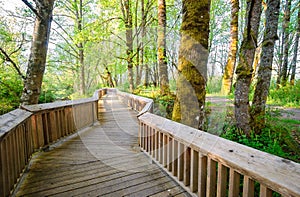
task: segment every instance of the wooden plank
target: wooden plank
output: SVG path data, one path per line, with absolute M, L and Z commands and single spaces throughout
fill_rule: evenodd
M 184 177 L 184 144 L 180 143 L 179 142 L 178 151 L 178 170 L 177 170 L 178 172 L 177 177 L 179 181 L 182 181 Z
M 263 185 L 260 185 L 260 197 L 272 197 L 272 190 L 271 190 Z
M 240 174 L 237 172 L 232 168 L 230 168 L 229 183 L 229 197 L 234 197 L 239 196 L 240 179 Z
M 163 148 L 164 144 L 163 133 L 159 132 L 159 159 L 158 160 L 160 164 L 163 164 Z
M 184 173 L 183 182 L 185 186 L 189 186 L 190 185 L 191 173 L 191 148 L 185 145 L 184 148 L 185 149 L 184 154 Z
M 199 153 L 198 157 L 199 161 L 198 178 L 198 195 L 199 197 L 206 196 L 207 182 L 207 157 L 200 152 Z
M 191 150 L 191 173 L 190 188 L 192 192 L 197 192 L 198 190 L 198 180 L 199 180 L 198 176 L 202 176 L 199 173 L 199 153 L 197 151 L 193 150 Z
M 155 154 L 155 148 L 156 150 L 155 143 L 155 131 L 156 133 L 155 129 L 151 128 L 151 151 L 150 149 L 151 152 L 150 153 L 153 158 Z
M 167 138 L 167 170 L 171 172 L 172 171 L 173 157 L 173 146 L 172 142 L 173 144 L 172 138 L 173 137 L 169 136 Z
M 206 196 L 208 197 L 212 197 L 216 196 L 216 184 L 217 182 L 216 177 L 217 179 L 216 172 L 216 161 L 215 161 L 210 158 L 208 158 L 207 167 L 208 167 L 207 174 L 207 192 Z
M 244 176 L 243 191 L 243 197 L 254 197 L 254 182 L 250 177 L 246 176 Z
M 172 140 L 173 141 L 172 144 L 173 148 L 172 146 L 173 153 L 172 151 L 173 155 L 173 160 L 172 165 L 173 163 L 172 170 L 172 174 L 176 177 L 177 177 L 178 171 L 178 143 L 173 137 Z
M 5 139 L 2 139 L 0 142 L 0 196 L 8 196 L 8 190 L 9 186 L 6 184 L 8 184 L 7 179 L 8 178 L 7 173 L 7 165 L 6 152 L 6 148 Z
M 167 134 L 163 134 L 163 160 L 162 164 L 164 168 L 165 167 L 166 169 L 167 165 L 168 151 L 168 136 Z
M 218 171 L 217 188 L 217 197 L 226 197 L 227 195 L 227 180 L 228 176 L 227 167 L 223 165 L 219 161 L 218 166 Z
M 154 138 L 156 139 L 154 139 L 155 147 L 154 157 L 158 162 L 159 160 L 159 130 L 158 132 L 155 128 L 155 134 Z

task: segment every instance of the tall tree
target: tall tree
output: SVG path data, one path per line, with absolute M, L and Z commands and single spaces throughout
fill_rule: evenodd
M 239 62 L 236 70 L 237 78 L 235 93 L 235 102 L 234 100 L 235 108 L 235 115 L 236 123 L 237 127 L 243 131 L 246 135 L 250 135 L 250 129 L 251 131 L 250 123 L 249 100 L 249 93 L 252 76 L 253 69 L 252 67 L 254 59 L 255 51 L 257 46 L 257 42 L 258 32 L 260 22 L 262 5 L 262 0 L 249 0 L 247 2 L 246 25 L 244 31 L 242 44 L 240 49 L 239 58 Z
M 127 56 L 126 60 L 127 60 L 128 75 L 129 87 L 129 91 L 132 92 L 133 92 L 134 88 L 133 71 L 133 32 L 132 28 L 133 24 L 131 6 L 131 0 L 120 0 L 122 12 L 123 14 L 123 19 L 125 23 L 126 31 L 126 44 L 127 48 L 126 52 Z
M 291 0 L 286 0 L 286 2 L 284 14 L 283 30 L 284 32 L 284 43 L 283 58 L 282 71 L 280 77 L 282 87 L 283 86 L 285 86 L 288 78 L 288 60 L 290 44 L 289 39 L 289 33 L 290 35 L 289 28 L 291 12 Z
M 165 0 L 158 0 L 158 39 L 157 37 L 158 43 L 158 49 L 157 53 L 159 70 L 160 86 L 160 91 L 162 95 L 165 95 L 169 93 L 169 87 L 168 70 L 167 66 L 166 49 L 166 4 Z
M 238 45 L 238 20 L 239 4 L 239 0 L 231 0 L 231 22 L 230 27 L 231 39 L 230 46 L 227 63 L 225 67 L 225 68 L 222 80 L 222 91 L 221 89 L 222 94 L 227 95 L 229 94 L 231 90 L 234 72 L 236 62 L 236 58 Z
M 296 67 L 297 63 L 297 59 L 299 46 L 300 30 L 300 8 L 298 8 L 297 23 L 297 27 L 294 44 L 294 51 L 293 58 L 291 64 L 292 71 L 291 75 L 290 84 L 293 85 L 295 84 Z M 300 0 L 298 3 L 298 6 L 300 6 Z
M 49 41 L 51 25 L 52 17 L 53 6 L 55 0 L 35 0 L 36 8 L 32 7 L 26 0 L 22 0 L 36 15 L 32 40 L 32 44 L 31 46 L 26 75 L 26 79 L 24 81 L 24 87 L 21 98 L 23 104 L 37 104 L 41 92 L 41 88 L 45 67 Z
M 206 93 L 205 90 L 207 74 L 208 45 L 209 35 L 209 20 L 210 0 L 201 0 L 197 1 L 191 0 L 183 0 L 183 15 L 181 29 L 181 36 L 179 54 L 178 76 L 176 82 L 177 87 L 176 94 L 176 100 L 174 106 L 172 117 L 174 120 L 199 129 L 203 129 L 205 113 L 204 114 L 205 98 Z
M 266 24 L 264 36 L 262 46 L 260 65 L 258 71 L 257 80 L 257 84 L 255 90 L 252 107 L 252 111 L 251 115 L 253 120 L 252 123 L 254 127 L 256 132 L 258 132 L 264 127 L 265 123 L 264 114 L 265 116 L 265 109 L 267 98 L 269 91 L 270 84 L 272 72 L 272 65 L 274 54 L 274 47 L 275 43 L 278 38 L 277 34 L 279 13 L 280 5 L 280 0 L 267 0 L 266 20 Z

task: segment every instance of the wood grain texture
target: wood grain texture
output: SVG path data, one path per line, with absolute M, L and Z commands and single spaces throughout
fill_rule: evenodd
M 109 94 L 102 99 L 99 103 L 99 124 L 88 128 L 74 136 L 67 141 L 57 146 L 50 147 L 47 151 L 41 153 L 32 159 L 29 169 L 14 196 L 152 196 L 167 196 L 163 194 L 169 194 L 172 196 L 189 196 L 189 194 L 184 190 L 169 177 L 142 152 L 138 146 L 138 123 L 136 117 L 137 113 L 129 109 L 116 98 L 113 94 Z

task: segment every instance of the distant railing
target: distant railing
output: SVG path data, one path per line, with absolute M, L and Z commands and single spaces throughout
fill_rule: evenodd
M 116 89 L 112 89 L 111 91 L 115 91 L 118 97 L 122 102 L 126 104 L 134 110 L 139 112 L 138 117 L 147 112 L 153 112 L 153 101 L 154 100 L 143 97 L 135 95 L 128 93 L 122 92 Z
M 196 195 L 201 197 L 205 196 L 209 197 L 213 196 L 217 196 L 221 197 L 226 196 L 234 197 L 241 196 L 272 196 L 273 191 L 285 196 L 300 196 L 300 164 L 236 143 L 192 128 L 149 113 L 146 113 L 139 117 L 140 125 L 139 143 L 143 150 L 149 155 L 183 186 Z
M 28 163 L 33 152 L 38 149 L 49 145 L 64 137 L 73 133 L 80 129 L 93 124 L 97 120 L 98 110 L 98 100 L 106 93 L 106 89 L 97 90 L 92 98 L 70 101 L 63 101 L 53 103 L 23 106 L 21 108 L 0 116 L 0 196 L 9 196 L 10 193 L 25 167 Z

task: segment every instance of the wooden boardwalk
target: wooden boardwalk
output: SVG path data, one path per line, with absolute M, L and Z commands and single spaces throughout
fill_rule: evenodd
M 109 94 L 99 101 L 99 108 L 100 118 L 99 123 L 80 132 L 64 141 L 50 147 L 46 150 L 35 154 L 17 189 L 14 193 L 15 196 L 113 196 L 135 196 L 139 197 L 148 196 L 189 196 L 189 194 L 184 190 L 169 177 L 143 153 L 141 152 L 137 142 L 138 124 L 135 112 L 129 109 L 117 99 L 114 95 Z

